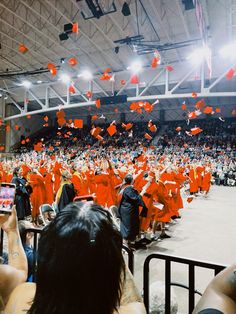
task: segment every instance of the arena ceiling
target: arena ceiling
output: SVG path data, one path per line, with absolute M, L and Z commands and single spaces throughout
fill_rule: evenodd
M 105 0 L 97 1 L 105 14 L 99 18 L 86 19 L 92 15 L 87 0 L 0 0 L 0 83 L 2 107 L 6 104 L 13 104 L 18 110 L 19 115 L 26 115 L 28 111 L 39 110 L 46 111 L 61 104 L 68 105 L 68 97 L 71 105 L 85 102 L 84 113 L 89 105 L 94 105 L 94 99 L 104 96 L 110 96 L 117 92 L 121 94 L 128 94 L 130 101 L 149 96 L 152 101 L 157 96 L 163 95 L 163 104 L 170 104 L 179 105 L 182 100 L 168 91 L 174 89 L 175 94 L 191 96 L 192 91 L 196 91 L 200 97 L 211 97 L 213 103 L 219 102 L 217 97 L 221 97 L 223 103 L 235 103 L 236 81 L 234 77 L 229 81 L 224 78 L 228 70 L 235 67 L 236 61 L 219 57 L 219 51 L 223 46 L 236 41 L 236 0 L 193 0 L 196 8 L 188 10 L 186 4 L 192 1 L 170 0 L 133 0 L 127 1 L 131 14 L 125 17 L 122 11 L 125 0 Z M 207 45 L 212 51 L 211 59 L 204 60 L 204 65 L 191 63 L 187 57 L 197 49 Z M 127 68 L 134 59 L 141 61 L 143 69 L 138 86 L 129 84 L 130 74 Z M 60 41 L 59 36 L 63 31 L 65 24 L 78 22 L 78 33 L 72 33 L 66 41 Z M 67 86 L 59 80 L 62 73 L 68 73 L 75 84 L 76 94 L 68 96 Z M 115 74 L 115 81 L 109 82 L 100 80 L 101 75 L 107 68 L 111 68 L 111 75 Z M 76 76 L 84 70 L 90 70 L 94 76 L 93 81 L 87 82 Z M 161 63 L 157 69 L 151 69 L 155 49 L 160 53 Z M 47 68 L 48 62 L 54 64 L 57 69 L 57 76 L 52 76 Z M 29 91 L 21 85 L 23 80 L 28 80 L 33 84 Z M 67 63 L 70 58 L 78 59 L 78 64 L 72 67 Z M 18 47 L 23 44 L 29 50 L 25 53 L 20 52 Z M 88 99 L 86 92 L 93 88 L 93 99 Z M 139 41 L 131 39 L 135 36 L 143 36 Z M 165 69 L 169 64 L 174 69 L 170 72 Z M 123 79 L 126 83 L 124 88 L 120 83 Z M 108 15 L 109 11 L 116 11 Z M 124 38 L 126 43 L 120 42 Z M 127 45 L 127 36 L 130 40 Z

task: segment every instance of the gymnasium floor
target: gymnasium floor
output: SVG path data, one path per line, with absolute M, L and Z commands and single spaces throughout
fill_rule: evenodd
M 189 204 L 185 202 L 185 208 L 181 212 L 182 217 L 175 225 L 171 225 L 168 234 L 172 235 L 171 239 L 166 239 L 160 242 L 154 242 L 145 250 L 140 250 L 135 253 L 135 280 L 141 291 L 143 285 L 142 280 L 143 263 L 146 256 L 152 253 L 160 253 L 179 256 L 197 260 L 208 261 L 213 263 L 226 265 L 236 263 L 236 187 L 212 186 L 208 198 L 198 197 Z M 195 272 L 196 276 L 196 283 L 195 288 L 203 292 L 206 286 L 213 276 L 213 272 L 208 270 L 199 269 Z M 182 283 L 188 285 L 187 267 L 179 264 L 173 264 L 171 281 Z M 151 268 L 150 275 L 151 281 L 164 281 L 164 265 L 162 261 L 154 260 L 151 264 Z M 184 314 L 188 312 L 187 294 L 185 290 L 178 288 L 174 288 L 179 308 L 178 313 Z

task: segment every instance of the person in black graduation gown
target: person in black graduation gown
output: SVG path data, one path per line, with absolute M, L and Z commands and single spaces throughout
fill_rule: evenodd
M 26 178 L 22 177 L 22 171 L 21 167 L 16 167 L 13 172 L 13 177 L 11 183 L 13 183 L 16 185 L 15 202 L 18 220 L 24 220 L 27 216 L 31 215 L 30 194 L 32 192 L 32 188 L 29 184 Z
M 147 213 L 147 209 L 143 201 L 141 196 L 136 189 L 132 186 L 133 180 L 132 175 L 128 174 L 125 178 L 125 186 L 121 192 L 122 193 L 122 197 L 121 201 L 119 205 L 118 212 L 120 220 L 120 231 L 124 240 L 125 240 L 128 245 L 130 245 L 130 242 L 135 240 L 136 237 L 139 233 L 139 227 L 140 223 L 139 218 L 139 206 L 143 207 L 141 214 L 143 217 Z

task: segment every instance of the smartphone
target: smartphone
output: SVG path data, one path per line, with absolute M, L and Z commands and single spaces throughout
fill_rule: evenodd
M 10 183 L 6 183 L 2 182 L 0 185 L 0 212 L 2 213 L 6 213 L 10 214 L 12 210 L 12 208 L 14 204 L 16 187 L 15 184 Z

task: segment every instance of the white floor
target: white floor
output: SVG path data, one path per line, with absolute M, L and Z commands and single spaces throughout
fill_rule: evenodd
M 236 187 L 213 186 L 207 198 L 199 197 L 193 200 L 190 204 L 185 202 L 185 207 L 181 212 L 182 218 L 176 224 L 171 226 L 168 232 L 171 236 L 171 239 L 166 239 L 161 242 L 156 242 L 151 244 L 148 249 L 135 252 L 135 280 L 141 291 L 143 285 L 142 280 L 143 263 L 147 255 L 155 252 L 189 258 L 197 260 L 208 261 L 213 263 L 226 265 L 236 263 Z M 203 292 L 208 283 L 214 275 L 212 271 L 200 269 L 196 271 L 196 287 L 199 291 Z M 187 267 L 179 264 L 174 264 L 172 268 L 172 277 L 170 281 L 188 284 Z M 155 260 L 151 264 L 151 270 L 150 275 L 151 281 L 164 280 L 164 263 Z M 179 304 L 179 313 L 183 314 L 188 313 L 187 292 L 179 288 L 174 288 Z

